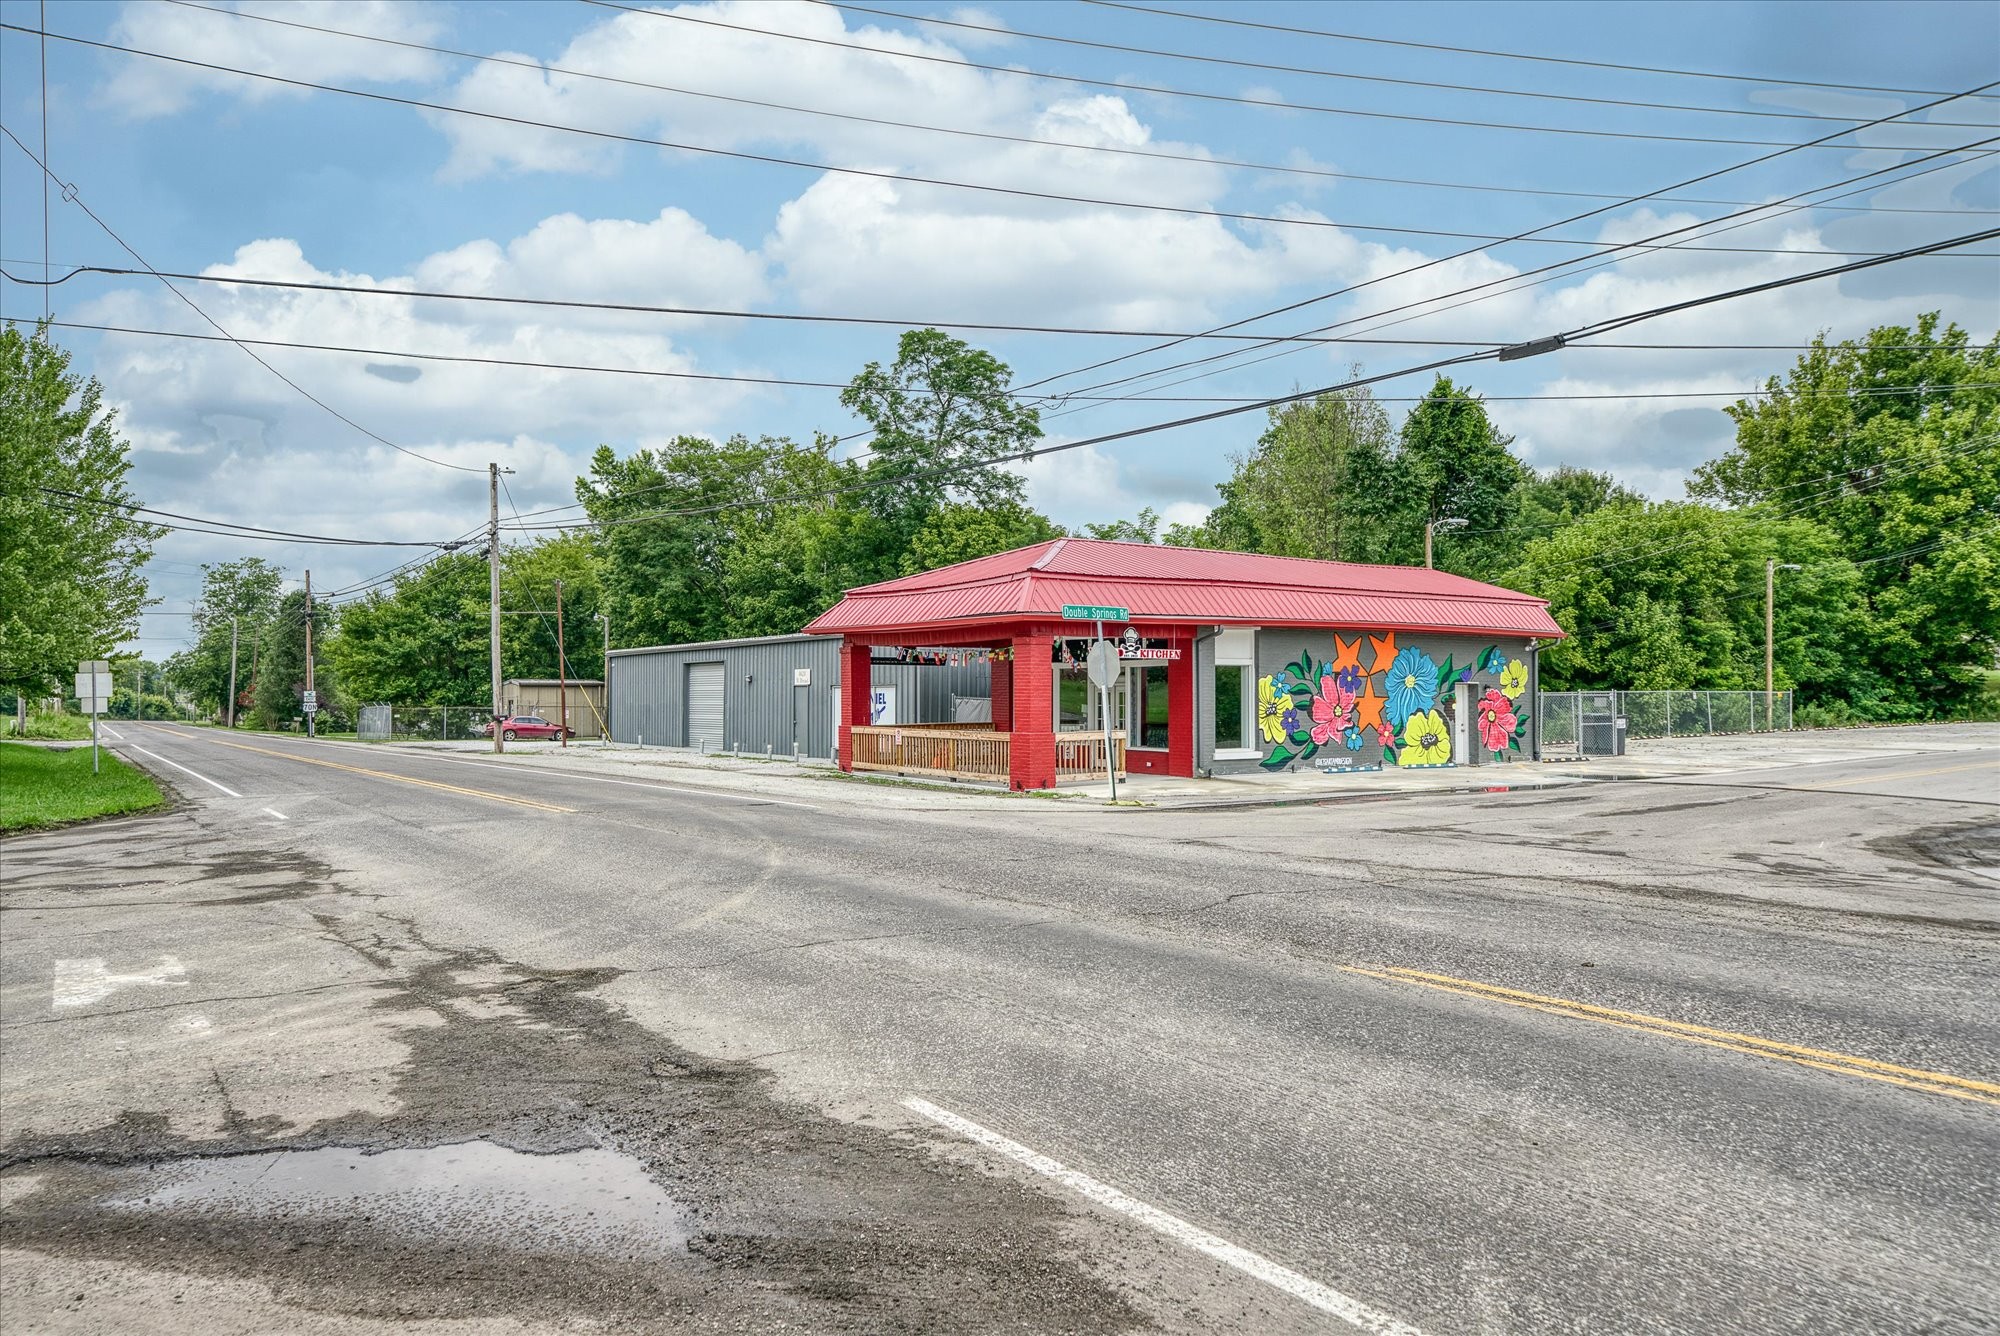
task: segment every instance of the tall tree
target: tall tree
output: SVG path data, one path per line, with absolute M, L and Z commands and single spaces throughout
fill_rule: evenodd
M 485 558 L 472 553 L 454 551 L 399 577 L 389 591 L 378 591 L 342 607 L 337 634 L 323 638 L 325 658 L 357 702 L 414 705 L 485 704 L 490 694 L 489 584 Z M 260 718 L 266 717 L 266 687 L 274 701 L 283 699 L 294 675 L 303 678 L 303 639 L 293 655 L 291 639 L 303 622 L 303 595 L 289 595 L 264 642 L 257 700 Z M 507 625 L 503 634 L 520 635 L 520 629 Z
M 871 361 L 843 392 L 840 401 L 874 428 L 863 504 L 895 529 L 901 547 L 935 509 L 951 500 L 985 506 L 1022 503 L 1025 492 L 1022 476 L 1002 468 L 982 466 L 1030 448 L 1042 436 L 1038 412 L 1010 396 L 1010 369 L 991 354 L 933 328 L 904 332 L 890 368 Z
M 302 589 L 285 594 L 278 610 L 264 628 L 258 648 L 259 669 L 254 690 L 253 717 L 258 728 L 278 729 L 302 717 L 302 698 L 306 680 L 306 600 Z M 313 630 L 316 637 L 326 636 L 334 629 L 329 608 L 315 608 Z M 332 700 L 332 675 L 323 683 L 319 681 L 316 661 L 316 687 L 327 704 Z
M 1438 567 L 1468 573 L 1492 567 L 1498 553 L 1512 546 L 1507 531 L 1521 488 L 1532 475 L 1510 450 L 1512 438 L 1497 431 L 1488 417 L 1484 401 L 1440 374 L 1424 399 L 1412 409 L 1403 422 L 1390 490 L 1396 498 L 1396 520 L 1386 559 L 1413 564 L 1422 561 L 1424 526 L 1429 522 L 1450 518 L 1465 520 L 1467 526 L 1436 546 Z
M 136 520 L 130 508 L 135 502 L 124 481 L 131 466 L 128 443 L 114 430 L 115 413 L 103 407 L 100 383 L 69 373 L 70 354 L 50 341 L 45 326 L 28 335 L 12 324 L 0 329 L 0 687 L 36 694 L 69 679 L 79 660 L 102 656 L 116 643 L 136 634 L 138 613 L 148 602 L 142 568 L 163 529 Z
M 238 647 L 239 669 L 237 677 L 239 695 L 249 691 L 251 649 L 278 608 L 284 577 L 282 569 L 259 556 L 202 565 L 202 588 L 193 619 L 194 644 L 173 659 L 176 683 L 193 698 L 198 708 L 218 712 L 224 709 L 229 688 L 232 617 Z
M 1869 637 L 1859 650 L 1887 687 L 1889 711 L 1902 715 L 1952 714 L 1975 698 L 2000 646 L 2000 336 L 1975 346 L 1964 331 L 1929 312 L 1912 327 L 1884 326 L 1863 340 L 1829 344 L 1821 336 L 1759 402 L 1740 402 L 1728 410 L 1738 427 L 1732 450 L 1697 471 L 1691 493 L 1770 514 L 1808 516 L 1840 535 L 1844 552 L 1861 563 L 1873 616 Z

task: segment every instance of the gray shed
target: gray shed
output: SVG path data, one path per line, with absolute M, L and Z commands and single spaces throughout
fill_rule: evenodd
M 613 650 L 607 660 L 612 738 L 619 742 L 747 754 L 833 759 L 841 642 L 840 636 L 789 635 Z M 949 723 L 966 717 L 983 718 L 991 692 L 988 665 L 876 662 L 870 676 L 887 723 Z

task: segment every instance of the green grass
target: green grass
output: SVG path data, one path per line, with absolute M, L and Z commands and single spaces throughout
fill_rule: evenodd
M 164 805 L 165 797 L 151 778 L 107 751 L 101 754 L 102 773 L 93 774 L 90 747 L 60 750 L 13 743 L 0 745 L 0 831 L 20 831 L 54 827 L 97 818 L 145 811 Z
M 59 714 L 30 713 L 26 719 L 26 738 L 46 740 L 87 740 L 90 736 L 90 724 L 87 716 L 67 713 Z M 5 722 L 5 731 L 8 736 L 14 736 L 15 719 L 8 717 Z

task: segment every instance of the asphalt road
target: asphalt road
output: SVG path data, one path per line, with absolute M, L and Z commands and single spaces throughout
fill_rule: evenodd
M 0 1299 L 33 1330 L 825 1330 L 829 1331 L 1970 1332 L 2000 1328 L 2000 737 L 1963 731 L 1866 761 L 1643 782 L 1224 811 L 1111 810 L 1055 801 L 883 803 L 874 789 L 805 780 L 746 793 L 428 754 L 150 726 L 127 730 L 130 753 L 186 795 L 176 813 L 1 845 L 0 1031 L 5 1037 Z M 197 1170 L 278 1148 L 416 1152 L 480 1139 L 542 1156 L 609 1148 L 633 1166 L 621 1193 L 665 1192 L 688 1233 L 669 1260 L 622 1254 L 530 1184 L 477 1230 L 365 1194 L 265 1202 L 269 1177 L 192 1205 Z

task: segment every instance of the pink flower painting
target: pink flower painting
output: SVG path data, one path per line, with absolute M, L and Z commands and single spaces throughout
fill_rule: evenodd
M 1493 751 L 1506 751 L 1518 723 L 1513 704 L 1500 689 L 1488 689 L 1478 703 L 1476 712 L 1477 724 L 1483 745 Z
M 1355 692 L 1343 686 L 1338 677 L 1330 672 L 1321 676 L 1311 704 L 1313 723 L 1310 735 L 1315 744 L 1326 745 L 1352 725 L 1355 700 Z

